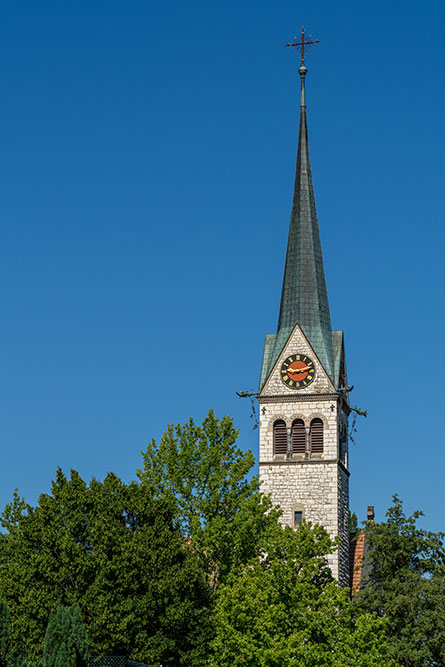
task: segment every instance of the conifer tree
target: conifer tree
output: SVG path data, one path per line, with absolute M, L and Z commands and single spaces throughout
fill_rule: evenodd
M 69 607 L 59 606 L 55 614 L 51 615 L 45 637 L 43 663 L 43 667 L 86 667 L 87 663 L 87 654 L 88 650 L 85 629 L 83 624 L 79 607 L 76 604 Z

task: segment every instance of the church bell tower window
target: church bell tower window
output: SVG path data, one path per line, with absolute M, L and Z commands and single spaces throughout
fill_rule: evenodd
M 323 421 L 318 418 L 312 420 L 310 428 L 310 437 L 311 453 L 315 454 L 319 454 L 323 453 Z
M 276 420 L 273 426 L 273 447 L 275 455 L 286 455 L 287 453 L 288 440 L 286 423 L 282 420 Z
M 306 450 L 306 430 L 303 419 L 297 419 L 293 421 L 292 426 L 291 435 L 292 453 L 299 454 L 305 454 Z

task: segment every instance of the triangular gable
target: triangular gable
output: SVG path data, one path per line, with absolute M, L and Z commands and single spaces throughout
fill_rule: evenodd
M 288 394 L 296 397 L 303 394 L 333 392 L 335 389 L 329 377 L 308 340 L 300 327 L 297 323 L 284 346 L 282 351 L 274 365 L 259 395 L 260 397 L 264 395 Z M 304 354 L 308 356 L 313 360 L 316 371 L 316 375 L 312 383 L 306 387 L 298 390 L 292 389 L 288 387 L 282 382 L 280 370 L 282 364 L 287 357 L 293 354 Z

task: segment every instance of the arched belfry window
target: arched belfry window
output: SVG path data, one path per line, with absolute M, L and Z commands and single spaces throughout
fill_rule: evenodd
M 323 453 L 323 422 L 320 418 L 316 418 L 312 420 L 310 428 L 310 444 L 311 452 L 315 454 Z
M 306 451 L 306 430 L 303 419 L 295 419 L 292 424 L 291 437 L 291 445 L 292 453 L 300 454 L 304 454 Z
M 273 444 L 274 454 L 287 454 L 287 441 L 288 443 L 286 423 L 282 420 L 278 420 L 274 422 L 273 429 Z

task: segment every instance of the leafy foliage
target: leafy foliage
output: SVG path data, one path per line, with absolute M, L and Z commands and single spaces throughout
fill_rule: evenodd
M 354 511 L 353 513 L 349 512 L 349 533 L 352 534 L 357 534 L 361 531 L 359 531 L 358 519 L 356 514 Z
M 386 634 L 389 639 L 390 653 L 403 667 L 427 667 L 445 664 L 445 617 L 443 613 L 445 606 L 445 552 L 443 546 L 444 534 L 431 532 L 418 528 L 417 521 L 422 514 L 418 510 L 410 516 L 405 515 L 401 501 L 396 494 L 386 515 L 387 521 L 380 523 L 368 522 L 366 529 L 366 538 L 370 554 L 369 576 L 364 589 L 353 598 L 358 610 L 375 611 L 386 620 Z
M 113 474 L 86 484 L 74 470 L 69 479 L 59 470 L 50 493 L 42 495 L 34 508 L 16 494 L 0 518 L 6 533 L 0 535 L 0 600 L 0 663 L 13 653 L 32 665 L 43 651 L 43 640 L 49 616 L 54 613 L 44 649 L 48 667 L 58 667 L 57 659 L 68 666 L 75 640 L 61 641 L 69 633 L 68 608 L 83 618 L 91 654 L 123 655 L 147 664 L 273 667 L 280 665 L 358 667 L 444 665 L 445 623 L 443 616 L 445 562 L 441 535 L 416 529 L 417 513 L 407 519 L 397 498 L 386 523 L 367 526 L 367 538 L 372 546 L 373 567 L 368 587 L 351 603 L 347 592 L 333 580 L 325 558 L 336 548 L 323 528 L 302 523 L 296 532 L 278 523 L 279 511 L 260 493 L 257 477 L 249 477 L 254 455 L 235 446 L 238 433 L 229 417 L 217 419 L 211 411 L 200 427 L 191 420 L 184 425 L 169 426 L 159 443 L 149 443 L 136 482 L 125 484 Z
M 10 617 L 9 610 L 5 601 L 0 599 L 0 667 L 8 667 L 11 659 L 10 652 Z
M 296 532 L 287 527 L 274 530 L 269 536 L 268 549 L 260 559 L 253 559 L 238 573 L 233 573 L 228 581 L 220 590 L 215 612 L 217 633 L 213 645 L 212 665 L 216 667 L 249 666 L 253 667 L 312 666 L 388 667 L 396 664 L 388 656 L 387 644 L 384 640 L 384 621 L 370 614 L 355 617 L 347 590 L 341 588 L 333 581 L 325 556 L 335 548 L 323 528 L 302 523 Z
M 261 494 L 257 477 L 248 478 L 255 461 L 252 452 L 239 449 L 235 444 L 238 434 L 230 417 L 224 416 L 220 421 L 211 410 L 200 427 L 191 419 L 184 425 L 170 425 L 158 444 L 152 440 L 143 456 L 143 468 L 137 472 L 144 487 L 148 487 L 155 498 L 169 497 L 175 504 L 182 531 L 190 540 L 204 561 L 211 587 L 215 588 L 225 580 L 231 570 L 238 568 L 257 553 L 258 542 L 269 526 L 275 524 L 279 512 L 271 506 L 270 500 Z
M 175 519 L 175 509 L 167 499 L 152 499 L 148 488 L 136 483 L 125 484 L 111 473 L 102 483 L 93 479 L 88 486 L 74 470 L 69 481 L 59 469 L 50 494 L 43 494 L 34 508 L 27 505 L 16 495 L 3 514 L 2 523 L 8 532 L 0 537 L 0 594 L 8 603 L 12 615 L 11 633 L 15 654 L 22 653 L 31 657 L 41 654 L 43 639 L 49 615 L 61 605 L 68 606 L 77 603 L 86 622 L 88 641 L 92 654 L 128 655 L 147 663 L 181 664 L 186 655 L 197 660 L 206 625 L 206 606 L 209 590 L 197 560 L 191 550 L 185 547 Z
M 85 630 L 82 620 L 80 610 L 76 604 L 69 607 L 60 606 L 55 613 L 51 616 L 45 636 L 43 659 L 43 667 L 86 667 L 88 648 Z

